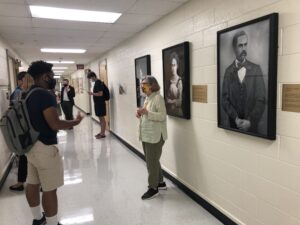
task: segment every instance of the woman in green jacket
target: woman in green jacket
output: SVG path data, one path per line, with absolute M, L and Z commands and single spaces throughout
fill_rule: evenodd
M 138 108 L 136 112 L 136 117 L 140 119 L 139 134 L 139 139 L 142 143 L 143 149 L 145 156 L 147 166 L 148 174 L 148 191 L 143 194 L 142 198 L 143 200 L 150 199 L 158 195 L 158 189 L 167 189 L 165 182 L 163 180 L 162 169 L 159 161 L 162 153 L 162 148 L 167 137 L 166 114 L 166 108 L 164 98 L 159 94 L 160 87 L 155 77 L 151 76 L 146 76 L 142 81 L 141 88 L 142 86 L 142 91 L 147 95 L 146 99 L 142 108 Z

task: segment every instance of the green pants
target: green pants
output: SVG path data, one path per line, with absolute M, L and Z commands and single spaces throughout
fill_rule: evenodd
M 162 137 L 161 138 L 159 142 L 154 144 L 152 143 L 142 142 L 142 144 L 145 156 L 148 173 L 148 182 L 149 188 L 157 189 L 158 185 L 159 182 L 163 182 L 163 176 L 161 166 L 159 161 L 162 153 L 162 148 L 164 144 L 164 141 Z

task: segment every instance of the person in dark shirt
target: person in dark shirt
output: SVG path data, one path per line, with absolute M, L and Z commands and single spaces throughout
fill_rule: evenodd
M 106 105 L 105 100 L 103 96 L 104 83 L 99 79 L 97 77 L 95 73 L 91 71 L 91 72 L 88 73 L 87 77 L 90 81 L 95 82 L 93 90 L 93 92 L 89 92 L 88 91 L 89 95 L 93 96 L 94 104 L 94 108 L 96 116 L 99 117 L 100 124 L 101 128 L 100 133 L 94 136 L 98 139 L 103 138 L 105 138 L 106 122 L 105 118 L 106 114 Z
M 66 120 L 73 120 L 73 108 L 74 102 L 75 92 L 74 88 L 70 85 L 69 84 L 69 80 L 67 79 L 63 79 L 63 86 L 61 89 L 61 103 L 62 109 L 65 115 Z
M 226 69 L 222 87 L 222 106 L 228 117 L 230 127 L 244 131 L 257 132 L 258 125 L 265 109 L 266 100 L 265 85 L 262 73 L 260 66 L 251 62 L 246 58 L 247 54 L 248 37 L 245 31 L 239 31 L 234 35 L 232 43 L 236 58 L 232 64 Z
M 27 101 L 27 106 L 31 124 L 32 124 L 33 128 L 39 132 L 38 140 L 33 147 L 27 154 L 28 164 L 28 172 L 26 192 L 27 200 L 32 212 L 33 218 L 33 225 L 45 224 L 47 221 L 47 225 L 58 225 L 57 213 L 58 209 L 57 193 L 57 188 L 63 185 L 64 181 L 64 175 L 62 158 L 56 145 L 57 143 L 57 131 L 61 129 L 68 129 L 79 124 L 82 119 L 82 117 L 79 113 L 74 120 L 60 120 L 56 108 L 56 101 L 55 97 L 50 91 L 55 87 L 56 81 L 53 77 L 52 65 L 43 61 L 36 61 L 31 64 L 27 72 L 34 78 L 34 84 L 31 88 L 30 91 L 35 88 L 41 88 L 31 94 Z M 45 214 L 42 214 L 40 204 L 40 185 L 43 189 L 42 200 L 43 207 Z

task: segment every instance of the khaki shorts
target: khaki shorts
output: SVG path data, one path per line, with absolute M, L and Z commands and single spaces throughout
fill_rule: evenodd
M 41 184 L 43 191 L 51 191 L 56 189 L 64 184 L 64 176 L 63 161 L 58 149 L 55 145 L 46 145 L 39 141 L 37 141 L 33 147 L 27 155 L 28 163 L 28 174 L 26 182 L 29 184 Z

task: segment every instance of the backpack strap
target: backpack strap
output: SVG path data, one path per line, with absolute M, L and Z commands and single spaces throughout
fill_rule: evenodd
M 45 90 L 45 89 L 39 87 L 35 88 L 34 88 L 23 94 L 25 94 L 23 97 L 23 98 L 26 103 L 27 99 L 31 96 L 30 95 L 36 91 L 41 90 Z

